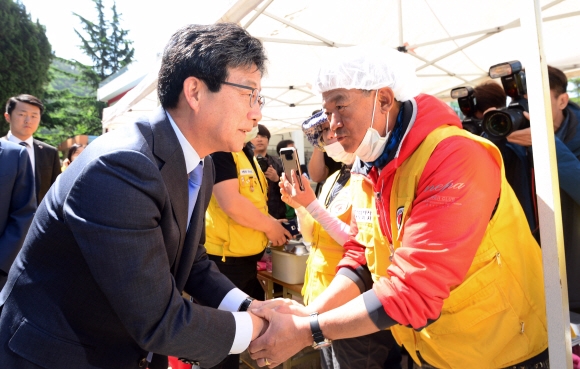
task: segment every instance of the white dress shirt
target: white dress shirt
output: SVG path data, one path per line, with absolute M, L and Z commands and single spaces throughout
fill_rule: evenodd
M 236 329 L 234 341 L 230 350 L 230 354 L 238 354 L 246 350 L 250 343 L 253 331 L 253 326 L 251 316 L 246 312 L 238 312 L 239 307 L 248 295 L 239 289 L 235 288 L 228 292 L 217 309 L 232 312 L 236 323 Z M 166 112 L 168 118 L 181 146 L 183 152 L 186 165 L 186 172 L 184 176 L 184 180 L 189 173 L 199 164 L 201 159 L 195 150 L 184 136 L 168 112 Z

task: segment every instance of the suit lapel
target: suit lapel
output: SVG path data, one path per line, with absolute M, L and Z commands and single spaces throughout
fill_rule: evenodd
M 175 276 L 174 268 L 176 267 L 185 238 L 187 228 L 187 224 L 188 189 L 186 167 L 183 152 L 164 110 L 160 107 L 154 114 L 151 124 L 153 135 L 153 154 L 164 162 L 160 168 L 160 172 L 165 183 L 170 199 L 174 218 L 176 219 L 180 234 L 176 260 L 169 260 L 172 266 L 172 270 Z

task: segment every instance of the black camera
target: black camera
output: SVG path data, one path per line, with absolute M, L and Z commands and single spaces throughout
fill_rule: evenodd
M 463 128 L 468 131 L 476 135 L 480 135 L 483 133 L 482 124 L 482 120 L 477 119 L 473 116 L 475 112 L 476 104 L 476 100 L 473 88 L 469 86 L 455 88 L 451 90 L 451 97 L 458 100 L 458 104 L 462 113 L 465 117 L 462 123 Z
M 268 159 L 260 155 L 257 155 L 256 158 L 257 161 L 262 171 L 262 172 L 266 172 L 269 166 Z
M 525 72 L 523 70 L 520 61 L 510 61 L 510 62 L 498 64 L 490 67 L 489 74 L 490 78 L 496 78 L 501 77 L 502 86 L 507 96 L 511 97 L 511 102 L 508 107 L 489 111 L 484 115 L 482 125 L 483 129 L 492 140 L 504 138 L 514 131 L 530 127 L 530 123 L 528 119 L 524 117 L 523 112 L 529 111 L 528 102 L 525 96 L 527 93 Z

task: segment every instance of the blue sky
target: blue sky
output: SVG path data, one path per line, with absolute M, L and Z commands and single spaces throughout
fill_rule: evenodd
M 146 62 L 155 58 L 156 53 L 161 52 L 165 44 L 173 32 L 183 25 L 191 23 L 213 23 L 236 1 L 232 0 L 173 0 L 151 1 L 117 0 L 117 11 L 122 14 L 121 19 L 121 27 L 129 31 L 128 38 L 134 42 L 136 60 Z M 72 13 L 77 13 L 93 21 L 97 21 L 97 13 L 94 4 L 91 0 L 20 0 L 33 20 L 37 20 L 46 27 L 46 33 L 54 53 L 58 56 L 67 59 L 75 59 L 86 64 L 91 62 L 78 47 L 80 40 L 73 29 L 82 30 L 81 24 Z M 104 0 L 105 14 L 110 19 L 110 9 L 113 4 L 113 0 Z

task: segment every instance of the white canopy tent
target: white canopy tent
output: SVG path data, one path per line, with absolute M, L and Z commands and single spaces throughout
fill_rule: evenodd
M 237 22 L 264 42 L 270 61 L 267 74 L 262 81 L 262 93 L 266 98 L 262 122 L 275 134 L 300 130 L 300 123 L 320 106 L 321 98 L 309 89 L 318 65 L 332 48 L 367 43 L 373 43 L 406 51 L 422 82 L 423 91 L 449 101 L 450 88 L 465 85 L 475 85 L 488 78 L 487 71 L 491 65 L 512 60 L 520 60 L 524 66 L 529 66 L 528 83 L 529 91 L 538 97 L 530 100 L 531 115 L 545 120 L 532 122 L 537 178 L 545 178 L 547 183 L 538 186 L 548 312 L 551 365 L 558 368 L 571 368 L 569 334 L 566 327 L 568 321 L 566 288 L 557 176 L 552 132 L 549 128 L 548 116 L 542 101 L 546 103 L 547 79 L 545 72 L 545 62 L 561 69 L 569 75 L 577 75 L 580 65 L 580 48 L 576 47 L 572 38 L 580 33 L 580 0 L 393 0 L 238 0 L 220 20 Z M 158 66 L 152 66 L 151 73 L 115 105 L 104 110 L 103 128 L 113 128 L 133 119 L 158 105 L 155 88 Z M 520 27 L 520 17 L 527 22 L 526 28 Z
M 366 43 L 373 43 L 393 48 L 404 47 L 410 56 L 408 61 L 414 64 L 422 82 L 423 91 L 449 101 L 449 89 L 458 86 L 478 83 L 486 77 L 490 65 L 516 59 L 527 65 L 523 41 L 524 37 L 519 20 L 521 13 L 519 0 L 440 1 L 426 0 L 331 0 L 239 0 L 220 20 L 239 22 L 252 34 L 264 41 L 269 57 L 268 73 L 262 81 L 262 93 L 266 98 L 262 122 L 274 134 L 299 130 L 301 122 L 320 106 L 321 98 L 312 93 L 310 89 L 317 67 L 331 48 Z M 558 67 L 568 73 L 580 67 L 580 48 L 570 46 L 569 37 L 580 33 L 580 0 L 543 0 L 544 32 L 545 51 L 548 63 Z M 158 64 L 151 66 L 151 73 L 116 104 L 104 110 L 103 128 L 112 128 L 116 125 L 129 122 L 157 106 L 156 89 Z

